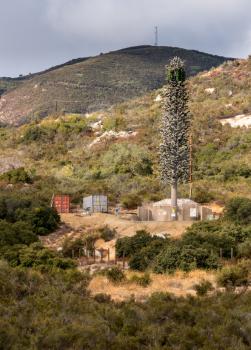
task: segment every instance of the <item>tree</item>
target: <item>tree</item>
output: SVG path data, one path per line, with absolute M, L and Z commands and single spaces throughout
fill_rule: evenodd
M 164 183 L 171 185 L 171 196 L 172 218 L 177 221 L 177 186 L 179 182 L 186 182 L 189 177 L 189 139 L 190 117 L 188 109 L 188 95 L 185 82 L 186 78 L 184 63 L 180 58 L 174 56 L 167 68 L 167 85 L 163 92 L 163 96 L 164 100 L 163 105 L 163 112 L 161 133 L 162 137 L 162 143 L 160 147 L 161 178 Z

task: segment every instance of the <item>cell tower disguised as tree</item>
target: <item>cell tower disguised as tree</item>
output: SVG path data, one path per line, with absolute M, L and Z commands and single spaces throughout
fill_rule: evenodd
M 189 178 L 189 162 L 190 158 L 189 145 L 189 139 L 190 117 L 188 109 L 188 95 L 185 81 L 186 79 L 186 75 L 183 61 L 175 56 L 167 67 L 167 84 L 163 92 L 163 112 L 161 133 L 162 135 L 162 143 L 160 147 L 161 173 L 163 182 L 171 186 L 171 196 L 172 218 L 173 220 L 177 220 L 177 189 L 178 183 L 186 182 Z

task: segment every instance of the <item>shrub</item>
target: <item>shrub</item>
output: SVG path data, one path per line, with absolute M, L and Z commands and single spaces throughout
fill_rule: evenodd
M 38 240 L 37 236 L 33 232 L 31 227 L 28 223 L 21 221 L 12 224 L 4 220 L 0 220 L 0 248 L 6 246 L 10 246 L 18 244 L 27 244 L 27 245 L 37 241 Z
M 225 210 L 225 218 L 226 218 L 236 223 L 243 224 L 247 224 L 251 223 L 251 200 L 247 198 L 241 197 L 237 197 L 232 199 L 227 203 Z
M 108 117 L 104 119 L 103 128 L 106 131 L 112 130 L 117 131 L 123 130 L 126 126 L 126 122 L 122 115 L 118 115 L 116 116 L 114 116 Z
M 123 254 L 125 257 L 129 257 L 139 252 L 142 248 L 147 246 L 148 244 L 152 242 L 153 239 L 149 233 L 144 230 L 139 230 L 141 231 L 137 231 L 135 235 L 131 237 L 125 237 L 117 240 L 116 243 L 115 247 L 116 251 L 116 255 L 119 257 L 123 257 Z
M 130 281 L 135 283 L 143 287 L 147 287 L 151 282 L 150 274 L 146 273 L 141 276 L 137 275 L 133 275 L 130 279 Z
M 249 282 L 248 275 L 249 277 L 249 271 L 247 265 L 243 263 L 239 263 L 238 265 L 226 267 L 221 270 L 217 278 L 217 282 L 220 287 L 223 287 L 230 290 L 237 288 L 235 287 L 247 286 Z
M 214 196 L 210 191 L 206 189 L 201 187 L 196 187 L 194 193 L 193 198 L 196 202 L 201 203 L 208 203 L 213 200 L 214 200 Z
M 126 278 L 124 272 L 119 268 L 116 266 L 106 270 L 105 273 L 106 276 L 110 282 L 114 283 L 118 283 L 123 282 Z
M 9 171 L 5 173 L 0 176 L 0 179 L 8 182 L 9 183 L 15 184 L 20 183 L 32 183 L 32 179 L 25 169 L 22 167 L 15 169 Z
M 131 176 L 141 175 L 142 176 L 147 176 L 152 174 L 152 162 L 148 150 L 135 144 L 123 143 L 121 144 L 113 144 L 110 148 L 104 155 L 102 158 L 102 173 L 104 176 L 108 176 L 116 174 L 128 174 Z
M 242 243 L 239 244 L 237 248 L 237 254 L 239 258 L 244 258 L 251 259 L 251 239 L 247 239 Z
M 211 282 L 207 280 L 204 280 L 199 283 L 194 285 L 194 289 L 195 289 L 197 295 L 200 296 L 204 296 L 208 294 L 208 292 L 212 291 L 214 289 L 212 284 Z
M 107 294 L 103 293 L 99 293 L 94 296 L 94 300 L 98 302 L 99 303 L 106 303 L 104 304 L 111 302 L 111 296 Z
M 84 240 L 80 238 L 74 239 L 66 238 L 63 243 L 62 248 L 62 253 L 64 257 L 68 257 L 71 258 L 74 253 L 74 256 L 78 256 L 79 255 L 79 251 L 83 249 L 85 245 L 85 244 Z
M 98 231 L 100 234 L 100 238 L 101 238 L 106 242 L 110 241 L 115 238 L 115 237 L 117 233 L 115 229 L 112 229 L 107 225 L 103 227 L 98 230 Z
M 135 209 L 140 206 L 142 205 L 142 199 L 139 195 L 135 193 L 130 193 L 132 194 L 126 194 L 122 196 L 120 201 L 121 201 L 122 206 L 126 209 Z
M 34 232 L 39 235 L 46 235 L 51 232 L 52 232 L 56 229 L 57 229 L 60 221 L 60 217 L 57 212 L 54 208 L 46 207 L 36 207 L 38 208 L 28 209 L 23 209 L 17 210 L 16 214 L 17 218 L 26 221 L 30 223 L 32 227 Z
M 163 248 L 163 247 L 166 243 L 166 240 L 163 239 L 158 237 L 152 237 L 152 241 L 146 246 L 142 248 L 137 252 L 134 253 L 131 257 L 129 261 L 129 264 L 130 268 L 136 270 L 141 271 L 145 271 L 152 263 L 155 258 L 160 252 Z
M 3 256 L 10 264 L 12 266 L 18 266 L 28 268 L 37 268 L 44 271 L 47 271 L 55 268 L 63 270 L 75 268 L 77 266 L 73 260 L 59 257 L 56 253 L 42 246 L 41 243 L 34 243 L 29 246 L 23 245 L 14 245 L 13 247 L 9 247 L 5 246 L 3 250 L 2 249 Z

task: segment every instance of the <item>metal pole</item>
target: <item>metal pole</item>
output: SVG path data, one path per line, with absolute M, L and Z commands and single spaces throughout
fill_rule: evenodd
M 192 196 L 192 192 L 193 180 L 192 171 L 193 173 L 192 155 L 192 135 L 190 131 L 189 142 L 190 157 L 189 164 L 189 171 L 190 175 L 189 182 L 189 197 L 191 200 Z

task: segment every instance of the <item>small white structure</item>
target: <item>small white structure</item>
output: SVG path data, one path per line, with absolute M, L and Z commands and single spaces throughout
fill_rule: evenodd
M 147 204 L 142 206 L 138 208 L 138 216 L 141 221 L 172 221 L 172 214 L 171 199 L 165 199 L 158 202 Z M 186 199 L 178 199 L 178 221 L 186 221 L 201 220 L 206 219 L 212 214 L 212 210 L 201 205 L 197 203 L 190 199 Z

